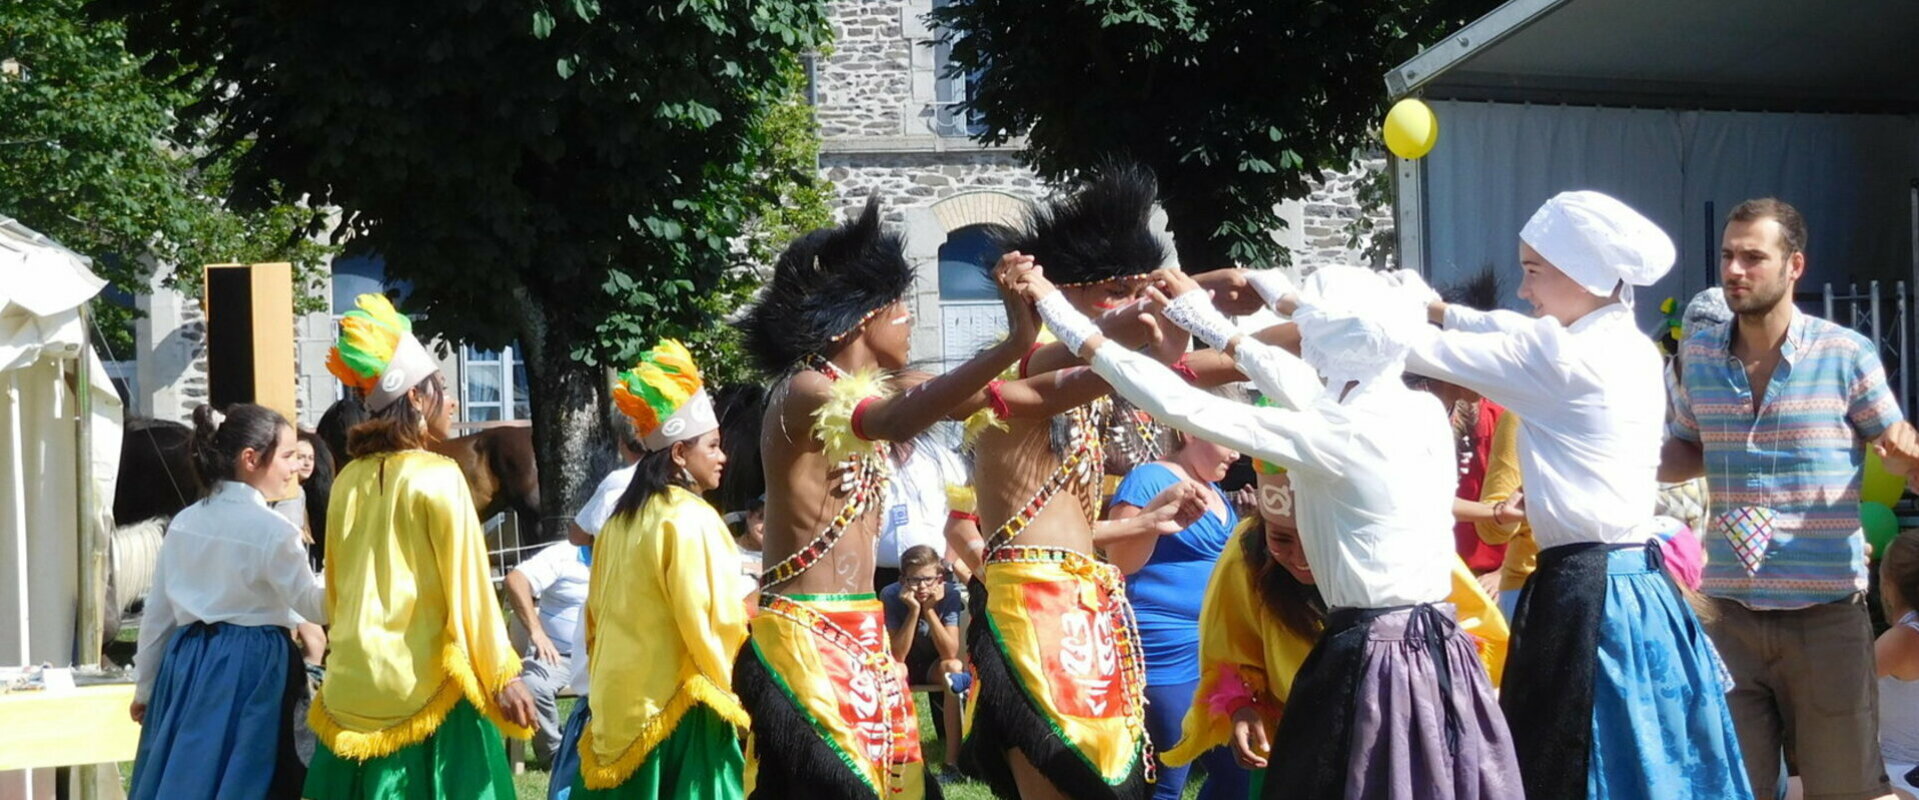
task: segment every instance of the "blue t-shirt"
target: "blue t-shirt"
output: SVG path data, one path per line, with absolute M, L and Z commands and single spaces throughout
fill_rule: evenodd
M 1215 484 L 1208 484 L 1220 495 L 1226 509 L 1224 518 L 1210 511 L 1179 534 L 1158 537 L 1151 557 L 1143 567 L 1127 578 L 1128 593 L 1139 627 L 1150 684 L 1167 685 L 1199 680 L 1199 640 L 1198 623 L 1205 590 L 1215 563 L 1230 541 L 1239 519 L 1233 505 Z M 1132 469 L 1117 489 L 1111 501 L 1146 508 L 1161 491 L 1180 482 L 1180 477 L 1163 465 L 1151 463 Z
M 884 608 L 886 625 L 889 632 L 896 630 L 906 621 L 909 613 L 908 607 L 900 598 L 902 585 L 896 582 L 883 588 L 879 595 Z M 941 622 L 948 626 L 958 626 L 964 606 L 964 589 L 955 581 L 949 578 L 946 583 L 946 590 L 937 610 Z M 930 635 L 924 619 L 920 619 L 917 635 L 923 636 Z

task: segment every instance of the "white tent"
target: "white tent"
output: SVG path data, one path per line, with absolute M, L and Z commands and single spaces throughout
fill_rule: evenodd
M 122 405 L 99 359 L 88 347 L 83 308 L 106 284 L 89 270 L 87 260 L 11 219 L 0 217 L 0 666 L 52 663 L 57 666 L 97 662 L 98 655 L 77 652 L 81 636 L 77 616 L 82 596 L 83 553 L 105 553 L 120 443 Z M 91 387 L 87 399 L 78 396 L 82 387 Z M 88 487 L 81 487 L 82 475 L 90 475 Z
M 1509 303 L 1517 281 L 1517 232 L 1529 214 L 1555 191 L 1582 188 L 1604 190 L 1633 205 L 1664 227 L 1679 248 L 1678 265 L 1662 282 L 1638 293 L 1642 328 L 1654 327 L 1661 298 L 1684 299 L 1717 281 L 1719 235 L 1725 215 L 1742 200 L 1772 194 L 1802 210 L 1811 230 L 1801 302 L 1810 302 L 1823 284 L 1913 283 L 1919 276 L 1914 245 L 1919 207 L 1919 85 L 1910 79 L 1909 43 L 1919 32 L 1919 4 L 1853 0 L 1751 0 L 1736 4 L 1672 2 L 1668 0 L 1511 0 L 1384 75 L 1390 97 L 1420 96 L 1436 110 L 1441 128 L 1436 149 L 1422 160 L 1398 162 L 1395 172 L 1401 260 L 1444 286 L 1492 264 L 1503 275 Z

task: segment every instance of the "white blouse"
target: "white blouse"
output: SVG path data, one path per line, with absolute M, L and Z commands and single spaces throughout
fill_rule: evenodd
M 1651 533 L 1666 405 L 1662 360 L 1653 342 L 1636 328 L 1631 308 L 1615 302 L 1592 312 L 1567 327 L 1552 318 L 1535 319 L 1507 311 L 1485 312 L 1449 305 L 1443 332 L 1432 328 L 1411 347 L 1410 370 L 1470 388 L 1520 415 L 1518 450 L 1529 524 L 1541 549 L 1579 542 L 1628 543 L 1642 541 Z
M 1454 555 L 1452 503 L 1456 489 L 1455 463 L 1448 419 L 1437 398 L 1406 388 L 1396 375 L 1383 377 L 1356 390 L 1342 403 L 1324 391 L 1315 371 L 1293 354 L 1246 336 L 1236 348 L 1236 362 L 1263 393 L 1292 408 L 1255 407 L 1227 400 L 1192 387 L 1160 363 L 1110 342 L 1098 347 L 1091 366 L 1119 392 L 1162 423 L 1287 468 L 1295 491 L 1298 530 L 1320 592 L 1330 607 L 1379 608 L 1446 601 Z
M 172 519 L 162 544 L 141 623 L 136 660 L 138 702 L 147 701 L 174 631 L 197 622 L 292 628 L 300 618 L 324 624 L 326 617 L 324 586 L 310 569 L 299 529 L 271 508 L 259 492 L 245 483 L 223 481 L 205 498 L 184 509 Z

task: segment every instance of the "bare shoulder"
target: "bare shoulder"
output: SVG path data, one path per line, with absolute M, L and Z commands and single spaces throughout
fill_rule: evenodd
M 1880 672 L 1903 681 L 1919 680 L 1919 632 L 1906 625 L 1896 624 L 1879 637 L 1875 648 Z

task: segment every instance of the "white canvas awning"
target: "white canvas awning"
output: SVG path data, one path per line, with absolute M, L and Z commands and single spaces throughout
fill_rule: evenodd
M 111 506 L 120 446 L 122 405 L 102 364 L 87 345 L 85 305 L 107 284 L 90 271 L 87 260 L 11 219 L 0 217 L 0 666 L 49 663 L 59 666 L 96 661 L 98 656 L 78 653 L 82 576 L 83 537 L 92 537 L 102 554 L 111 528 Z

